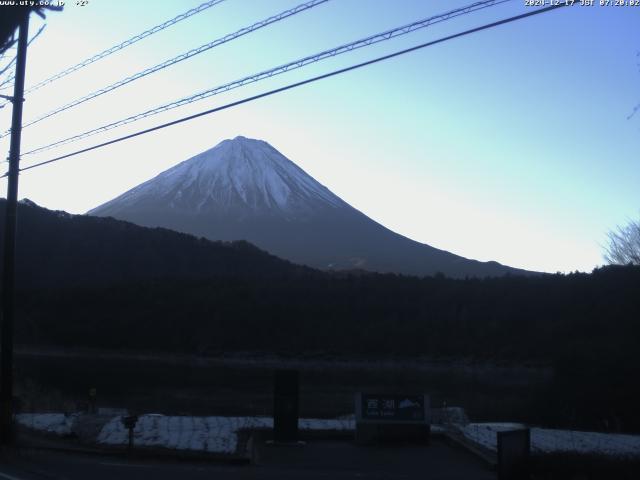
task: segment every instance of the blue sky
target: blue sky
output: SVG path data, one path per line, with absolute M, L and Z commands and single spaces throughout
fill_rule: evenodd
M 640 7 L 585 7 L 577 5 L 454 40 L 385 62 L 22 174 L 19 194 L 47 207 L 81 214 L 185 159 L 211 147 L 226 138 L 242 135 L 266 140 L 336 194 L 378 222 L 410 238 L 471 258 L 542 271 L 588 271 L 600 264 L 607 231 L 640 214 L 638 153 L 640 149 L 640 115 L 626 119 L 640 100 Z M 23 149 L 29 149 L 194 93 L 337 45 L 471 3 L 457 0 L 332 0 L 327 3 L 140 80 L 23 130 Z M 29 95 L 25 104 L 25 121 L 114 81 L 303 2 L 287 0 L 229 0 Z M 82 8 L 69 1 L 63 13 L 49 13 L 45 32 L 30 48 L 26 84 L 31 85 L 64 68 L 201 3 L 197 0 L 120 2 L 92 0 Z M 71 145 L 22 159 L 24 165 L 325 72 L 529 10 L 521 0 L 515 0 L 184 107 Z M 2 131 L 10 125 L 10 108 L 0 110 Z M 44 22 L 33 16 L 32 33 Z M 8 152 L 8 139 L 0 139 L 0 149 Z

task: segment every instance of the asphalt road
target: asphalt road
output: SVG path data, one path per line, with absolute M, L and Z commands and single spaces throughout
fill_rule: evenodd
M 16 452 L 4 452 L 0 457 L 0 480 L 103 480 L 156 479 L 160 480 L 191 479 L 254 479 L 258 480 L 319 479 L 377 479 L 492 480 L 497 477 L 474 456 L 436 440 L 430 446 L 360 447 L 347 442 L 309 442 L 305 446 L 277 447 L 261 444 L 257 446 L 253 465 L 240 465 L 172 460 L 140 460 L 118 457 L 44 451 Z

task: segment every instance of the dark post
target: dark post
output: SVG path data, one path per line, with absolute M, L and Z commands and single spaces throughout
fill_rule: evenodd
M 97 402 L 97 388 L 93 387 L 89 389 L 88 411 L 88 413 L 92 414 L 96 414 L 97 412 L 96 404 Z
M 497 432 L 498 480 L 522 480 L 530 478 L 529 471 L 529 461 L 531 441 L 529 428 L 511 431 Z
M 5 212 L 4 249 L 2 283 L 1 344 L 2 348 L 0 360 L 0 443 L 6 445 L 13 441 L 12 420 L 13 370 L 13 344 L 15 257 L 17 204 L 19 167 L 23 104 L 29 17 L 28 10 L 19 25 L 19 35 L 13 100 L 9 163 L 7 199 Z
M 121 420 L 124 426 L 124 427 L 128 429 L 128 453 L 131 454 L 133 453 L 134 441 L 134 429 L 138 420 L 138 415 L 130 415 L 128 416 L 121 417 Z
M 279 370 L 275 372 L 274 393 L 274 440 L 277 442 L 294 442 L 298 440 L 299 391 L 299 376 L 298 371 L 292 370 Z

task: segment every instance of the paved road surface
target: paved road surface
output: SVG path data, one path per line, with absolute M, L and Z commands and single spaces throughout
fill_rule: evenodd
M 0 480 L 128 480 L 133 479 L 184 480 L 213 479 L 220 480 L 233 479 L 278 480 L 301 479 L 419 479 L 442 480 L 495 480 L 495 474 L 487 469 L 479 460 L 467 453 L 437 441 L 426 447 L 415 446 L 395 447 L 361 447 L 345 442 L 314 441 L 299 447 L 277 447 L 261 444 L 257 446 L 253 465 L 231 465 L 171 460 L 129 460 L 121 457 L 49 452 L 5 453 L 0 456 Z

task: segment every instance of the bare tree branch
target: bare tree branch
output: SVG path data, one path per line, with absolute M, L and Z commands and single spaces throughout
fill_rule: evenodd
M 625 265 L 629 264 L 640 265 L 640 221 L 631 221 L 626 225 L 622 226 L 618 226 L 616 230 L 608 233 L 609 244 L 605 251 L 604 256 L 605 260 L 611 264 L 616 264 Z

